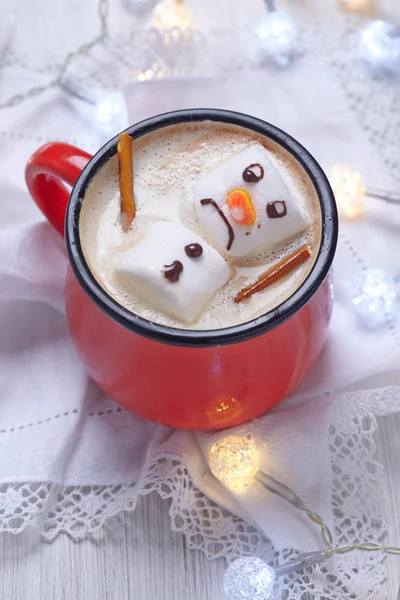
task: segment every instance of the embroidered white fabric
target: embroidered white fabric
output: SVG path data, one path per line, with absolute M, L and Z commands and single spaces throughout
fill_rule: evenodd
M 317 531 L 301 517 L 257 488 L 254 497 L 233 497 L 210 475 L 205 458 L 210 444 L 222 435 L 172 431 L 139 421 L 99 394 L 87 380 L 66 337 L 62 300 L 62 289 L 66 260 L 62 248 L 47 226 L 35 224 L 39 215 L 28 203 L 21 175 L 24 162 L 37 145 L 58 138 L 94 151 L 98 145 L 95 129 L 81 123 L 55 90 L 0 117 L 0 134 L 8 143 L 0 192 L 16 200 L 2 220 L 0 242 L 0 299 L 2 308 L 25 303 L 8 324 L 10 312 L 0 312 L 3 330 L 17 331 L 10 350 L 29 353 L 29 342 L 48 360 L 55 347 L 62 355 L 63 374 L 56 361 L 48 365 L 57 373 L 47 384 L 52 391 L 68 386 L 68 400 L 48 397 L 32 409 L 33 385 L 44 384 L 31 373 L 30 388 L 9 353 L 0 375 L 2 405 L 0 412 L 0 530 L 18 533 L 28 526 L 39 527 L 44 538 L 51 541 L 61 530 L 76 538 L 96 534 L 110 516 L 135 508 L 137 497 L 155 491 L 170 502 L 171 528 L 185 534 L 189 547 L 203 551 L 209 559 L 224 556 L 229 561 L 249 553 L 277 563 L 297 552 L 320 546 Z M 400 215 L 393 206 L 383 213 L 380 203 L 371 201 L 366 219 L 342 227 L 336 263 L 336 302 L 330 338 L 319 363 L 297 394 L 277 410 L 236 432 L 251 431 L 258 439 L 265 462 L 263 468 L 296 489 L 297 493 L 332 526 L 337 544 L 350 544 L 358 540 L 381 543 L 387 540 L 389 515 L 386 504 L 386 481 L 373 439 L 381 416 L 400 411 L 400 388 L 362 389 L 365 378 L 398 369 L 400 350 L 399 323 L 391 319 L 377 333 L 365 332 L 358 326 L 351 308 L 351 283 L 371 265 L 395 274 Z M 366 174 L 370 186 L 391 188 L 400 177 L 400 149 L 397 142 L 400 121 L 398 85 L 392 81 L 371 79 L 354 56 L 360 24 L 356 19 L 343 19 L 334 26 L 309 21 L 302 34 L 305 57 L 288 72 L 262 71 L 215 80 L 188 79 L 131 84 L 126 89 L 132 121 L 177 107 L 213 105 L 249 112 L 277 123 L 303 141 L 326 168 L 337 161 L 353 165 Z M 110 41 L 124 80 L 148 79 L 154 63 L 157 77 L 219 74 L 261 67 L 253 52 L 245 52 L 246 33 L 235 58 L 224 53 L 224 37 L 211 36 L 209 55 L 204 48 L 204 37 L 197 35 L 185 54 L 188 64 L 176 64 L 183 48 L 178 43 L 169 58 L 153 53 L 160 39 L 153 31 L 146 39 L 135 37 L 136 54 L 127 52 L 128 43 Z M 387 574 L 382 556 L 353 554 L 307 573 L 279 580 L 279 596 L 292 600 L 310 592 L 315 600 L 349 598 L 382 599 L 381 585 Z M 43 61 L 35 63 L 18 48 L 7 57 L 2 99 L 27 85 L 26 64 L 46 79 L 52 69 Z M 32 331 L 26 341 L 27 305 L 34 311 L 29 314 L 56 334 L 54 345 L 42 351 L 45 335 Z M 85 66 L 91 84 L 107 84 L 107 64 L 90 59 Z M 10 377 L 21 377 L 18 411 L 12 406 Z M 221 61 L 212 61 L 215 43 L 221 51 Z M 198 64 L 193 42 L 203 58 Z M 18 202 L 24 207 L 24 219 L 19 215 Z M 53 263 L 43 265 L 50 254 Z M 123 62 L 127 54 L 135 60 Z
M 28 526 L 40 526 L 43 537 L 50 540 L 63 530 L 75 538 L 96 534 L 108 518 L 124 510 L 134 510 L 138 496 L 155 491 L 163 498 L 171 501 L 170 512 L 172 529 L 185 534 L 189 547 L 204 552 L 209 559 L 224 556 L 228 561 L 247 554 L 256 555 L 272 563 L 279 563 L 292 557 L 296 553 L 288 548 L 276 552 L 269 540 L 260 530 L 219 506 L 200 491 L 193 482 L 192 476 L 181 459 L 166 455 L 157 458 L 150 463 L 139 484 L 134 482 L 110 486 L 64 486 L 42 483 L 25 483 L 0 486 L 0 530 L 18 533 Z M 355 539 L 381 544 L 387 537 L 387 523 L 382 508 L 385 504 L 385 483 L 382 466 L 377 459 L 374 439 L 379 417 L 400 410 L 400 392 L 398 388 L 388 388 L 380 391 L 350 392 L 330 395 L 324 417 L 326 427 L 322 433 L 329 452 L 329 477 L 332 481 L 331 501 L 332 505 L 335 541 L 341 545 L 353 543 Z M 289 600 L 301 598 L 304 592 L 312 593 L 314 598 L 321 599 L 328 597 L 339 600 L 344 597 L 375 598 L 382 593 L 381 586 L 386 576 L 382 557 L 355 554 L 332 560 L 328 566 L 317 567 L 312 573 L 290 576 L 279 581 L 280 591 Z

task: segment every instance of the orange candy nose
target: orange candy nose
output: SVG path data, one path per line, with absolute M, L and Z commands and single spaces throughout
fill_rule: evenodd
M 245 226 L 251 225 L 255 221 L 256 215 L 250 196 L 246 191 L 239 189 L 231 191 L 228 195 L 227 201 L 231 216 L 239 224 Z

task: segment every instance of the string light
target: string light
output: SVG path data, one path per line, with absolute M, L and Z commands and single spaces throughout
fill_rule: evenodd
M 385 324 L 395 308 L 395 303 L 397 295 L 396 284 L 395 280 L 387 274 L 379 270 L 375 269 L 367 272 L 355 283 L 353 290 L 353 297 L 352 301 L 358 317 L 364 326 L 370 329 L 373 329 Z
M 400 75 L 400 28 L 389 22 L 381 20 L 374 20 L 367 24 L 362 31 L 360 46 L 360 53 L 362 58 L 375 75 Z
M 337 555 L 344 555 L 355 551 L 374 552 L 382 552 L 386 554 L 400 555 L 400 548 L 392 546 L 381 546 L 371 543 L 357 543 L 353 545 L 339 546 L 334 545 L 333 536 L 328 526 L 317 513 L 308 508 L 294 491 L 284 484 L 263 472 L 259 471 L 259 455 L 253 438 L 250 434 L 245 436 L 230 436 L 221 439 L 214 443 L 209 454 L 209 465 L 213 475 L 221 481 L 226 487 L 234 492 L 242 491 L 254 481 L 262 484 L 265 488 L 307 515 L 311 522 L 319 526 L 322 541 L 325 547 L 324 551 L 319 550 L 301 555 L 292 561 L 279 566 L 274 569 L 253 556 L 233 562 L 227 569 L 224 578 L 224 588 L 229 600 L 270 600 L 276 578 L 323 562 Z
M 373 7 L 373 0 L 340 0 L 341 7 L 345 10 L 351 12 L 362 14 L 367 14 L 371 12 Z
M 106 92 L 103 97 L 98 100 L 95 106 L 94 115 L 99 127 L 106 135 L 107 139 L 113 135 L 115 135 L 128 127 L 128 110 L 124 95 L 119 89 Z
M 321 527 L 321 536 L 327 546 L 331 547 L 333 541 L 331 533 L 320 517 L 305 505 L 297 494 L 287 486 L 259 469 L 259 452 L 254 439 L 250 433 L 245 436 L 228 436 L 219 440 L 213 444 L 209 453 L 209 467 L 214 476 L 227 488 L 237 494 L 242 494 L 252 485 L 257 482 L 270 492 L 277 495 L 297 509 L 306 513 L 309 519 Z
M 214 476 L 228 488 L 237 492 L 243 491 L 252 481 L 258 471 L 259 466 L 258 459 L 258 453 L 253 439 L 251 435 L 243 437 L 235 436 L 228 436 L 214 443 L 210 451 L 209 458 L 209 466 Z
M 192 26 L 193 17 L 191 12 L 188 7 L 184 4 L 183 0 L 162 0 L 155 8 L 153 12 L 153 25 L 156 30 L 164 34 L 166 41 L 171 33 L 173 38 L 174 30 L 177 30 L 177 35 L 181 35 L 183 33 L 188 34 Z
M 338 165 L 331 168 L 328 175 L 330 183 L 334 193 L 340 216 L 350 219 L 357 218 L 363 215 L 365 211 L 365 189 L 361 174 L 345 166 Z
M 292 560 L 279 566 L 274 569 L 263 561 L 255 557 L 247 557 L 238 559 L 229 565 L 224 574 L 224 588 L 226 595 L 229 600 L 268 600 L 272 595 L 277 577 L 285 576 L 292 573 L 321 563 L 326 560 L 324 551 L 317 551 L 303 554 Z
M 94 89 L 88 90 L 81 86 L 75 79 L 65 77 L 60 83 L 60 87 L 68 94 L 83 101 L 89 105 L 88 116 L 94 123 L 99 131 L 103 134 L 104 141 L 123 130 L 128 126 L 128 110 L 124 94 L 119 90 L 108 90 Z
M 224 575 L 224 589 L 229 600 L 267 600 L 272 594 L 276 578 L 274 570 L 262 560 L 254 557 L 245 557 L 236 560 L 229 565 Z
M 400 194 L 397 192 L 386 191 L 373 188 L 366 188 L 360 173 L 346 166 L 340 165 L 336 165 L 329 170 L 328 177 L 333 190 L 338 208 L 339 214 L 342 218 L 351 219 L 358 218 L 364 215 L 366 208 L 366 196 L 385 201 L 387 203 L 400 206 Z
M 276 11 L 274 4 L 268 3 L 270 10 L 262 19 L 256 31 L 259 40 L 261 52 L 264 59 L 273 63 L 281 67 L 286 67 L 300 54 L 298 34 L 297 30 L 293 22 L 286 13 L 280 11 Z
M 20 104 L 26 100 L 40 95 L 44 92 L 56 87 L 60 86 L 72 62 L 78 57 L 87 55 L 89 51 L 104 41 L 108 34 L 108 22 L 109 0 L 99 0 L 98 5 L 98 11 L 100 22 L 100 33 L 88 42 L 84 43 L 75 50 L 69 53 L 65 58 L 58 70 L 56 76 L 45 85 L 35 86 L 29 89 L 24 93 L 19 93 L 14 95 L 5 102 L 0 103 L 0 109 L 11 108 Z

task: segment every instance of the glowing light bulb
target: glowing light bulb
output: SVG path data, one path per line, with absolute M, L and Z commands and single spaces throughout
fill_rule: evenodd
M 255 557 L 248 557 L 239 559 L 233 562 L 227 569 L 224 576 L 224 586 L 225 592 L 229 600 L 269 600 L 273 592 L 276 578 L 286 576 L 290 574 L 325 562 L 326 560 L 326 552 L 318 550 L 301 554 L 288 562 L 278 566 L 274 569 L 261 560 Z
M 210 451 L 209 458 L 209 465 L 212 472 L 215 477 L 228 488 L 236 492 L 244 490 L 251 482 L 258 471 L 259 467 L 258 453 L 253 439 L 250 435 L 245 437 L 233 436 L 229 436 L 215 442 Z
M 224 576 L 224 590 L 229 600 L 268 600 L 272 594 L 276 578 L 275 571 L 268 565 L 260 559 L 253 557 L 247 557 L 238 559 L 229 565 Z
M 74 79 L 69 77 L 65 77 L 60 81 L 60 86 L 67 94 L 76 99 L 83 101 L 81 107 L 83 112 L 97 128 L 103 141 L 107 141 L 109 138 L 127 128 L 129 123 L 128 110 L 124 94 L 119 90 L 103 90 L 99 89 L 91 90 L 87 89 Z
M 341 0 L 340 3 L 343 9 L 347 11 L 362 14 L 366 14 L 371 12 L 373 7 L 373 0 Z
M 372 70 L 374 74 L 400 75 L 400 28 L 389 22 L 378 20 L 374 20 L 367 24 L 362 32 L 360 46 L 360 53 L 363 60 Z
M 125 129 L 128 125 L 128 110 L 124 94 L 118 90 L 114 90 L 105 93 L 95 104 L 94 113 L 95 120 L 99 128 L 109 137 L 118 133 Z
M 274 11 L 266 14 L 261 21 L 257 29 L 257 34 L 259 39 L 261 51 L 264 58 L 282 67 L 289 65 L 299 54 L 298 41 L 298 33 L 291 19 L 285 13 L 278 11 Z
M 388 316 L 393 312 L 397 295 L 396 290 L 396 284 L 393 278 L 379 270 L 374 269 L 369 271 L 356 282 L 353 289 L 353 304 L 357 314 L 362 323 L 370 329 L 376 328 L 387 323 Z
M 361 174 L 345 166 L 333 166 L 328 175 L 329 179 L 334 193 L 340 216 L 351 219 L 359 217 L 363 215 L 365 211 L 365 189 Z
M 177 36 L 181 33 L 188 33 L 192 26 L 192 14 L 188 7 L 180 0 L 162 0 L 155 8 L 153 12 L 153 26 L 161 33 L 167 33 L 172 30 L 176 30 Z

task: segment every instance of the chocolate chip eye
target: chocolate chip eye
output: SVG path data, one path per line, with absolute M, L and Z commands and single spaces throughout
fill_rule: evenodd
M 286 202 L 284 201 L 273 201 L 275 202 L 268 203 L 266 207 L 266 209 L 268 217 L 272 219 L 284 217 L 287 213 Z
M 181 262 L 179 260 L 175 260 L 169 265 L 164 265 L 165 270 L 163 272 L 165 278 L 172 283 L 179 281 L 179 278 L 183 270 L 183 266 Z
M 193 258 L 197 258 L 201 256 L 203 252 L 203 247 L 198 243 L 193 243 L 186 246 L 185 247 L 185 252 L 188 257 Z
M 260 181 L 264 176 L 264 168 L 259 163 L 255 163 L 250 165 L 243 171 L 242 175 L 244 182 L 251 182 L 251 183 Z

